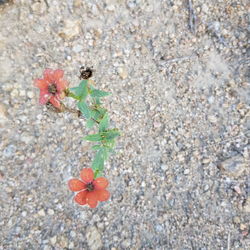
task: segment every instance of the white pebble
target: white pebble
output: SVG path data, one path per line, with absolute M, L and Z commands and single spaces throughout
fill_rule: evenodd
M 41 209 L 38 213 L 39 216 L 45 216 L 46 215 L 44 209 Z
M 34 95 L 33 91 L 29 91 L 28 90 L 27 95 L 31 100 L 34 96 Z
M 48 209 L 48 214 L 50 215 L 54 215 L 54 210 L 50 209 Z

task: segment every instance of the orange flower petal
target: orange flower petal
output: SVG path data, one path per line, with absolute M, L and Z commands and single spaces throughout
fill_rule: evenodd
M 86 168 L 82 169 L 82 170 L 80 174 L 81 179 L 86 183 L 92 182 L 94 178 L 94 173 L 92 169 L 90 168 Z
M 50 93 L 49 95 L 48 91 L 40 91 L 39 103 L 43 105 L 47 103 L 50 97 Z
M 75 202 L 81 205 L 85 205 L 87 203 L 86 200 L 86 196 L 88 192 L 86 191 L 82 191 L 78 193 L 77 193 L 75 197 L 74 198 Z
M 63 77 L 64 73 L 64 71 L 60 69 L 58 69 L 54 71 L 54 79 L 57 80 Z
M 48 88 L 48 82 L 44 79 L 35 79 L 35 84 L 34 85 L 40 89 L 42 91 L 43 90 L 47 90 Z
M 61 92 L 65 90 L 68 86 L 69 85 L 67 81 L 62 79 L 58 79 L 57 81 L 56 79 L 56 84 L 57 90 Z
M 77 179 L 72 179 L 68 181 L 68 186 L 70 190 L 76 192 L 76 191 L 80 191 L 84 189 L 85 189 L 85 184 L 81 181 Z
M 59 100 L 54 96 L 52 96 L 49 100 L 51 104 L 55 107 L 59 109 L 61 109 L 61 105 Z
M 98 190 L 97 193 L 97 197 L 99 201 L 106 201 L 110 198 L 110 194 L 109 191 L 104 189 L 105 190 Z
M 95 179 L 93 183 L 96 189 L 105 189 L 108 185 L 109 183 L 107 179 L 103 177 L 99 177 Z
M 95 208 L 97 205 L 98 201 L 97 192 L 95 191 L 91 191 L 93 192 L 88 192 L 86 197 L 86 201 L 88 205 L 92 208 Z
M 44 75 L 44 79 L 50 83 L 54 82 L 54 71 L 51 69 L 45 69 L 43 75 Z

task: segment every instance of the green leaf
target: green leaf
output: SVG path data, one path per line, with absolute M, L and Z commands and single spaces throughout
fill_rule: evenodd
M 102 119 L 107 110 L 103 108 L 97 107 L 99 108 L 95 108 L 95 107 L 91 109 L 91 116 L 94 120 L 99 122 L 100 120 L 101 119 Z
M 105 132 L 103 132 L 101 133 L 104 138 L 102 139 L 107 140 L 111 140 L 118 136 L 120 136 L 120 132 L 116 129 L 112 129 L 114 130 L 109 130 Z
M 94 150 L 98 150 L 102 148 L 102 145 L 98 145 L 100 144 L 92 146 L 93 151 Z
M 96 171 L 102 171 L 104 166 L 104 159 L 102 150 L 100 148 L 100 150 L 96 152 L 94 159 L 92 163 L 92 168 Z
M 90 95 L 93 97 L 104 97 L 110 95 L 111 93 L 103 91 L 97 89 L 93 89 L 93 91 L 92 89 Z
M 91 117 L 91 113 L 89 108 L 87 104 L 83 101 L 79 101 L 77 105 L 79 109 L 86 119 L 89 119 Z
M 94 120 L 90 118 L 90 119 L 87 120 L 86 124 L 87 128 L 91 128 L 95 125 L 95 121 Z
M 109 151 L 110 152 L 114 152 L 113 147 L 114 149 L 115 143 L 115 139 L 112 139 L 105 142 L 105 148 L 106 146 Z
M 103 117 L 99 124 L 99 132 L 103 132 L 108 128 L 109 124 L 109 117 L 107 112 Z
M 77 100 L 85 100 L 88 94 L 88 81 L 86 80 L 82 80 L 84 81 L 81 81 L 78 87 L 70 88 L 70 91 L 74 93 L 73 94 L 79 99 Z
M 106 147 L 102 147 L 102 150 L 101 148 L 104 160 L 107 160 L 109 155 L 109 149 Z
M 101 134 L 91 134 L 93 135 L 88 135 L 82 139 L 84 139 L 90 141 L 100 141 L 104 139 L 102 138 Z
M 107 109 L 100 107 L 96 108 L 97 111 L 102 115 L 103 117 L 107 111 Z
M 98 121 L 100 117 L 100 113 L 95 109 L 92 109 L 91 112 L 91 116 L 94 120 Z
M 101 106 L 99 105 L 103 105 L 102 104 L 99 97 L 92 97 L 93 103 L 96 103 L 94 104 Z

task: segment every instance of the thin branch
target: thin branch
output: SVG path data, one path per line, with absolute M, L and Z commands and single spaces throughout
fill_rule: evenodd
M 196 26 L 197 18 L 194 12 L 192 0 L 188 0 L 188 4 L 189 16 L 189 27 L 191 31 L 191 32 L 195 34 L 196 32 Z

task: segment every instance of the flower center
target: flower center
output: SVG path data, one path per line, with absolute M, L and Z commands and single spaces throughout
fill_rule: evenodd
M 57 93 L 57 89 L 55 84 L 53 83 L 54 84 L 50 84 L 48 87 L 48 92 L 54 95 Z
M 87 190 L 89 191 L 93 191 L 94 189 L 94 185 L 92 183 L 88 183 L 87 186 Z

